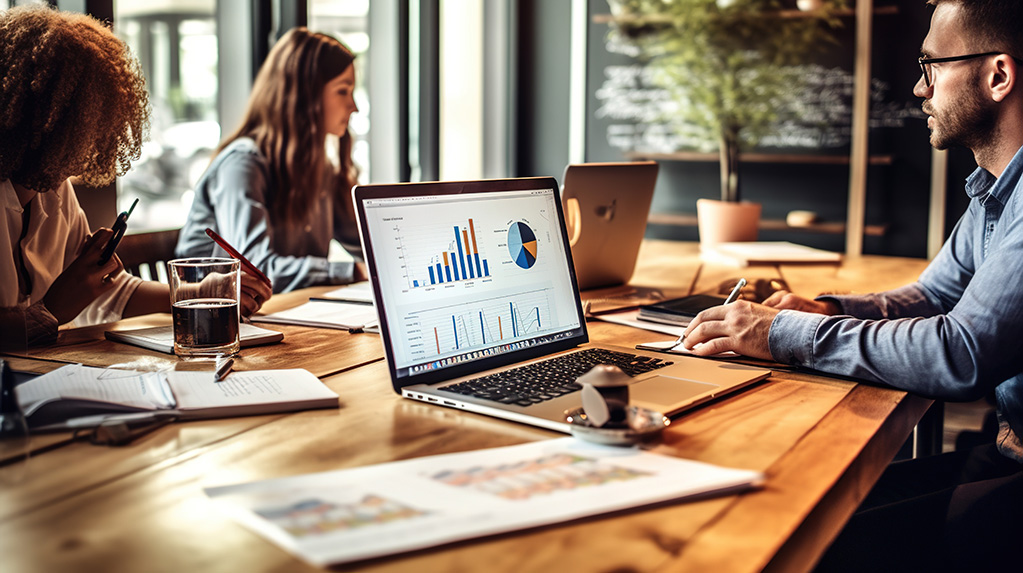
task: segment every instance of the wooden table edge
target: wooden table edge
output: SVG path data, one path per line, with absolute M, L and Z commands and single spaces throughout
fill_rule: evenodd
M 931 400 L 896 390 L 859 383 L 792 448 L 765 471 L 767 482 L 763 489 L 740 495 L 707 526 L 693 536 L 678 560 L 668 561 L 659 571 L 716 569 L 734 571 L 810 571 L 837 535 L 910 434 L 915 424 L 931 404 Z M 833 479 L 819 479 L 824 488 L 818 502 L 805 509 L 781 510 L 776 527 L 789 530 L 790 534 L 777 537 L 777 542 L 758 543 L 742 532 L 754 533 L 759 526 L 749 521 L 749 514 L 763 514 L 784 490 L 801 487 L 800 468 L 813 466 L 802 460 L 826 449 L 833 443 L 831 436 L 841 433 L 859 405 L 878 405 L 889 410 L 859 452 L 842 467 L 828 467 Z M 719 550 L 722 542 L 737 548 L 724 557 Z M 717 537 L 723 526 L 728 537 Z M 885 393 L 892 394 L 886 403 Z
M 916 424 L 933 404 L 932 400 L 916 395 L 907 393 L 856 458 L 787 540 L 763 570 L 785 572 L 811 571 L 847 523 L 911 433 Z M 872 387 L 860 385 L 853 392 L 873 391 Z M 807 439 L 820 439 L 820 434 L 812 435 Z

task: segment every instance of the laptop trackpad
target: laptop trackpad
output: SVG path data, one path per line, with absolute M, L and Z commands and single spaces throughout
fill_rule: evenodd
M 665 413 L 669 412 L 683 405 L 692 398 L 713 392 L 720 386 L 716 384 L 699 382 L 665 376 L 652 376 L 629 386 L 629 392 L 630 402 Z

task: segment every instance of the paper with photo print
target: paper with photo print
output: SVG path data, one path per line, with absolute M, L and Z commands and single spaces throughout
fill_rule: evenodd
M 638 449 L 595 445 L 569 437 L 514 446 L 435 456 L 357 468 L 206 489 L 206 493 L 240 521 L 312 564 L 323 565 L 343 563 L 425 548 L 466 539 L 559 522 L 702 494 L 739 491 L 759 484 L 764 477 L 759 472 L 732 469 L 646 452 Z

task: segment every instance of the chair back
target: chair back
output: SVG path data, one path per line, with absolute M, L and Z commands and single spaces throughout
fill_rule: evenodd
M 155 280 L 164 283 L 168 282 L 166 262 L 175 258 L 175 249 L 180 230 L 175 230 L 149 232 L 125 235 L 117 249 L 117 254 L 130 274 L 148 280 Z

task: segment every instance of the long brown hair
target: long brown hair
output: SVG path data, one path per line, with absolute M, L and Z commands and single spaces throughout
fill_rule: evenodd
M 0 180 L 8 179 L 40 192 L 50 191 L 70 176 L 80 176 L 91 185 L 104 185 L 130 168 L 130 162 L 139 157 L 149 123 L 148 97 L 142 72 L 125 44 L 97 20 L 83 14 L 66 13 L 40 6 L 25 6 L 0 12 Z
M 269 213 L 275 222 L 298 224 L 304 221 L 327 177 L 327 183 L 350 216 L 348 192 L 357 180 L 357 171 L 351 160 L 351 136 L 349 131 L 341 138 L 339 149 L 340 171 L 334 175 L 327 174 L 326 135 L 322 121 L 323 115 L 322 96 L 325 85 L 352 65 L 355 55 L 336 38 L 300 27 L 288 31 L 274 46 L 256 77 L 241 126 L 222 142 L 215 153 L 220 153 L 226 146 L 239 137 L 251 137 L 269 162 L 275 191 L 269 198 Z

